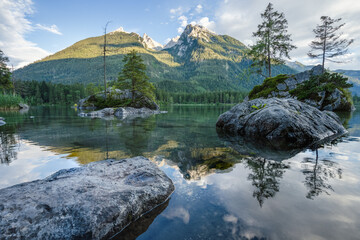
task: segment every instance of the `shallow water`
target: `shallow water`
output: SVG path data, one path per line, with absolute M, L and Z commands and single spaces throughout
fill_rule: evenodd
M 215 128 L 216 118 L 230 107 L 213 107 L 173 106 L 166 109 L 169 113 L 150 117 L 146 119 L 122 120 L 108 120 L 79 118 L 73 109 L 56 107 L 51 108 L 45 107 L 33 108 L 27 113 L 8 113 L 0 112 L 0 116 L 5 117 L 7 124 L 0 128 L 1 149 L 0 154 L 0 188 L 45 177 L 61 169 L 73 167 L 107 158 L 121 158 L 142 155 L 147 157 L 157 164 L 174 182 L 176 189 L 170 200 L 160 207 L 131 225 L 128 229 L 117 235 L 118 239 L 210 239 L 357 239 L 360 226 L 360 148 L 360 111 L 340 115 L 350 134 L 335 143 L 326 145 L 316 150 L 302 150 L 290 152 L 275 152 L 258 146 L 245 143 L 239 145 L 218 136 Z

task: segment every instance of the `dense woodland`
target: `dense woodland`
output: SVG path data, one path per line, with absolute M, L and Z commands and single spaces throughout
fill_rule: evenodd
M 72 105 L 82 98 L 100 91 L 103 90 L 102 86 L 97 86 L 93 84 L 83 85 L 85 84 L 71 84 L 67 85 L 63 84 L 56 84 L 47 82 L 29 81 L 18 81 L 14 83 L 14 89 L 15 93 L 23 98 L 28 104 L 32 105 L 51 104 Z M 204 104 L 227 103 L 237 103 L 243 100 L 247 93 L 248 92 L 230 91 L 206 92 L 197 94 L 191 93 L 171 93 L 160 90 L 155 91 L 157 101 L 161 104 Z

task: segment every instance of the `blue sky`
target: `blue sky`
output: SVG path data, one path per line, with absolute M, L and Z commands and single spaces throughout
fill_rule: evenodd
M 130 1 L 114 0 L 10 0 L 0 0 L 0 48 L 10 57 L 12 66 L 20 67 L 63 49 L 82 39 L 103 34 L 103 28 L 107 21 L 111 21 L 108 27 L 108 32 L 122 27 L 129 32 L 146 33 L 159 43 L 163 44 L 171 38 L 179 35 L 186 24 L 193 23 L 200 24 L 220 34 L 227 34 L 247 44 L 253 43 L 252 32 L 256 31 L 257 26 L 260 22 L 260 14 L 264 10 L 269 1 L 261 0 L 198 0 L 194 1 L 186 0 L 171 1 L 157 0 L 153 1 L 135 0 Z M 342 17 L 346 23 L 343 31 L 347 37 L 355 38 L 355 42 L 352 46 L 348 55 L 341 57 L 349 63 L 340 65 L 328 64 L 330 68 L 360 69 L 360 0 L 324 0 L 320 1 L 306 0 L 301 1 L 273 0 L 274 9 L 283 12 L 289 23 L 289 29 L 295 44 L 299 48 L 290 53 L 292 60 L 297 60 L 307 64 L 315 64 L 319 62 L 307 58 L 306 54 L 309 50 L 308 45 L 313 38 L 312 30 L 319 22 L 320 16 L 327 15 L 334 18 Z

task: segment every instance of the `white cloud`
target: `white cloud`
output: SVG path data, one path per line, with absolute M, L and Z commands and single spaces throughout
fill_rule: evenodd
M 203 9 L 202 5 L 200 4 L 198 5 L 197 5 L 195 9 L 197 13 L 201 13 Z
M 62 35 L 62 34 L 59 30 L 57 26 L 54 24 L 50 26 L 46 26 L 41 24 L 37 24 L 34 26 L 38 29 L 44 30 L 58 35 Z
M 181 27 L 186 27 L 188 24 L 187 20 L 189 19 L 185 16 L 183 15 L 178 18 L 178 19 L 180 22 Z
M 180 35 L 184 30 L 184 28 L 180 27 L 177 29 L 177 31 Z
M 208 17 L 204 17 L 202 18 L 196 23 L 203 26 L 210 30 L 214 30 L 213 31 L 215 30 L 215 26 L 216 26 L 214 21 L 210 21 Z
M 31 42 L 25 39 L 25 34 L 33 30 L 31 23 L 27 18 L 27 16 L 33 13 L 33 4 L 31 0 L 0 0 L 0 47 L 10 60 L 10 64 L 17 68 L 24 66 L 34 61 L 42 58 L 50 54 L 50 53 Z
M 345 0 L 341 1 L 333 0 L 321 1 L 305 0 L 296 2 L 285 0 L 273 0 L 274 9 L 285 14 L 286 19 L 288 20 L 289 32 L 292 35 L 293 43 L 299 47 L 290 53 L 292 60 L 297 60 L 307 62 L 321 63 L 307 58 L 307 53 L 310 49 L 309 44 L 314 38 L 313 30 L 320 21 L 321 16 L 326 15 L 335 18 L 341 17 L 346 24 L 341 30 L 348 36 L 355 39 L 354 43 L 350 48 L 350 52 L 354 52 L 356 55 L 349 55 L 344 58 L 353 60 L 349 63 L 340 65 L 336 63 L 326 62 L 327 67 L 334 68 L 359 69 L 360 63 L 359 59 L 360 49 L 360 1 L 356 0 Z M 257 26 L 261 21 L 260 15 L 265 9 L 269 2 L 265 0 L 239 1 L 238 0 L 225 0 L 215 12 L 215 31 L 219 33 L 226 34 L 234 37 L 245 43 L 249 43 L 255 40 L 252 36 L 252 32 L 257 31 Z
M 183 10 L 181 6 L 180 7 L 172 9 L 170 9 L 170 13 L 174 15 L 181 15 L 183 12 Z

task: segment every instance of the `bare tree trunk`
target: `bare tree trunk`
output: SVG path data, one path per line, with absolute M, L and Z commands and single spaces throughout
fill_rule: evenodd
M 270 51 L 270 47 L 268 44 L 268 67 L 269 77 L 271 77 L 271 62 Z
M 322 73 L 324 73 L 325 69 L 324 71 L 325 56 L 326 46 L 327 30 L 327 23 L 325 23 L 325 28 L 324 37 L 323 52 L 322 67 Z
M 110 22 L 107 22 L 104 29 L 104 47 L 103 51 L 104 65 L 103 64 L 104 70 L 104 87 L 105 95 L 105 99 L 107 99 L 107 90 L 106 73 L 106 48 L 107 44 L 106 39 L 106 33 L 107 27 L 109 23 Z

